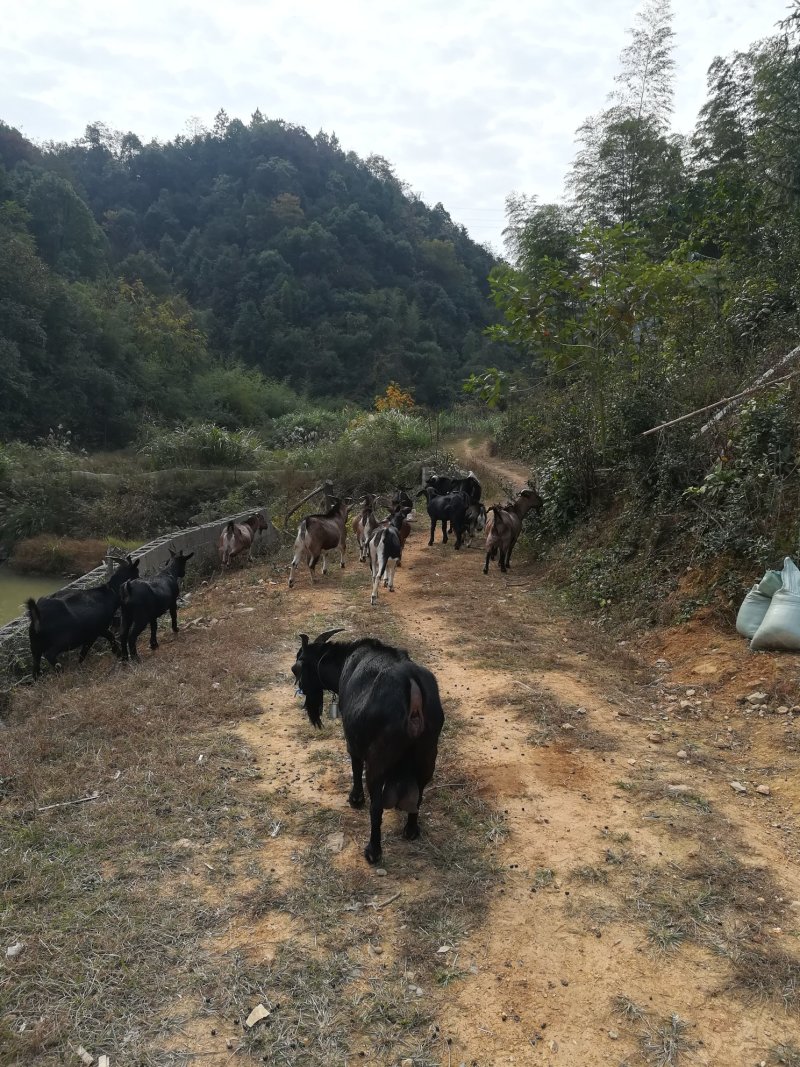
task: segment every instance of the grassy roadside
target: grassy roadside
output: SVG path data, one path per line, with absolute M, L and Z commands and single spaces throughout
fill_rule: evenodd
M 0 1065 L 66 1063 L 79 1046 L 142 1066 L 193 1063 L 198 1052 L 224 1063 L 234 1052 L 258 1062 L 326 1065 L 347 1054 L 376 1065 L 402 1053 L 418 1064 L 439 1064 L 446 1044 L 434 1025 L 436 997 L 461 974 L 456 943 L 481 917 L 498 872 L 494 856 L 503 823 L 477 795 L 447 743 L 431 795 L 430 830 L 418 848 L 402 850 L 388 816 L 387 876 L 377 882 L 360 857 L 366 817 L 342 806 L 346 768 L 338 723 L 315 735 L 299 712 L 286 677 L 299 628 L 345 614 L 354 624 L 365 597 L 364 575 L 352 568 L 327 585 L 327 597 L 284 596 L 282 572 L 258 566 L 198 590 L 182 618 L 185 629 L 136 669 L 122 669 L 107 655 L 15 691 L 8 726 L 0 732 L 0 837 L 2 841 L 0 946 L 23 943 L 19 957 L 0 961 Z M 294 782 L 304 775 L 329 774 L 332 788 L 312 802 Z M 257 1001 L 270 1007 L 269 1023 L 247 1031 L 242 1022 Z M 259 737 L 280 738 L 282 763 L 266 764 Z M 329 849 L 329 838 L 341 832 L 348 843 L 341 854 Z M 387 614 L 381 633 L 396 640 L 397 630 Z M 452 703 L 448 731 L 457 732 L 458 706 Z

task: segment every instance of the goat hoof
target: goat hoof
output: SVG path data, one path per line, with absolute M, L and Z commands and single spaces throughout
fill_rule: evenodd
M 370 843 L 364 848 L 364 855 L 368 863 L 375 866 L 380 860 L 382 854 L 380 850 L 374 850 L 372 844 Z
M 417 840 L 420 836 L 420 829 L 418 823 L 412 826 L 406 825 L 403 830 L 402 833 L 403 838 L 407 840 Z
M 158 649 L 160 647 L 159 646 L 158 642 L 152 642 L 154 643 L 150 643 L 150 649 L 154 651 Z
M 358 809 L 363 807 L 365 802 L 365 797 L 363 792 L 359 793 L 352 791 L 348 796 L 348 804 L 353 808 Z

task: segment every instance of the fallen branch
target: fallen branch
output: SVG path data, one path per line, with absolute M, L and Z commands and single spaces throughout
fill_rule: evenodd
M 402 895 L 401 891 L 398 891 L 390 897 L 380 903 L 375 903 L 371 902 L 369 906 L 372 906 L 376 910 L 380 910 L 387 906 Z
M 800 374 L 800 370 L 796 370 L 773 380 L 762 381 L 735 395 L 721 399 L 713 403 L 692 411 L 676 418 L 662 423 L 641 433 L 641 436 L 648 436 L 687 420 L 695 416 L 714 409 L 722 405 L 729 405 L 759 390 L 780 384 Z M 716 415 L 698 431 L 698 436 L 703 433 L 723 417 L 729 409 L 729 406 Z
M 300 507 L 310 499 L 322 491 L 325 486 L 320 485 L 308 494 L 286 513 L 284 520 L 284 526 L 292 514 Z
M 69 801 L 56 803 L 36 808 L 37 813 L 64 807 L 76 805 L 96 800 L 102 795 L 98 790 L 93 793 L 81 798 Z

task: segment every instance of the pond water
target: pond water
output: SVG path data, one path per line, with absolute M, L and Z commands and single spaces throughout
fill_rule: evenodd
M 36 599 L 61 588 L 70 580 L 58 576 L 22 574 L 6 566 L 0 566 L 0 627 L 24 612 L 24 602 L 30 597 Z

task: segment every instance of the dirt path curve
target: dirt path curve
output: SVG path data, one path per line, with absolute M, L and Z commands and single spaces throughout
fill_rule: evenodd
M 521 463 L 491 455 L 489 442 L 485 440 L 474 441 L 468 437 L 457 441 L 453 446 L 456 453 L 468 468 L 474 469 L 476 473 L 488 473 L 493 482 L 502 482 L 518 490 L 525 487 L 530 476 L 530 469 Z
M 481 574 L 481 551 L 428 545 L 418 520 L 397 578 L 397 592 L 370 609 L 367 575 L 356 563 L 333 573 L 313 593 L 305 580 L 283 601 L 302 629 L 312 634 L 337 625 L 405 645 L 436 672 L 449 716 L 440 765 L 423 814 L 423 843 L 402 843 L 393 814 L 386 817 L 385 875 L 365 867 L 361 854 L 368 819 L 346 807 L 347 765 L 336 723 L 316 737 L 300 716 L 283 676 L 261 696 L 265 714 L 240 728 L 272 790 L 294 804 L 269 849 L 270 870 L 286 892 L 300 893 L 309 877 L 308 856 L 330 849 L 330 893 L 376 895 L 368 925 L 361 911 L 336 931 L 343 943 L 364 943 L 358 990 L 394 980 L 392 996 L 408 1002 L 421 978 L 434 1022 L 425 1041 L 364 1016 L 357 1062 L 395 1064 L 411 1050 L 415 1064 L 566 1064 L 584 1067 L 624 1063 L 758 1064 L 782 1041 L 800 1041 L 795 1014 L 783 1013 L 800 972 L 785 944 L 797 925 L 785 902 L 800 894 L 800 884 L 757 808 L 739 806 L 727 783 L 735 760 L 713 740 L 727 731 L 706 697 L 679 698 L 670 686 L 591 625 L 562 616 L 530 566 L 517 563 L 509 576 Z M 319 952 L 318 930 L 300 904 L 288 915 L 269 910 L 230 937 L 267 961 L 288 943 Z M 491 856 L 494 876 L 480 875 L 486 902 L 474 915 L 457 874 L 477 833 Z M 523 467 L 496 461 L 483 446 L 459 444 L 463 460 L 519 487 L 529 474 Z M 655 1059 L 671 1043 L 689 1058 Z M 297 645 L 293 637 L 280 652 L 287 670 Z M 460 820 L 459 795 L 478 804 Z M 774 886 L 769 871 L 779 871 L 782 887 Z

